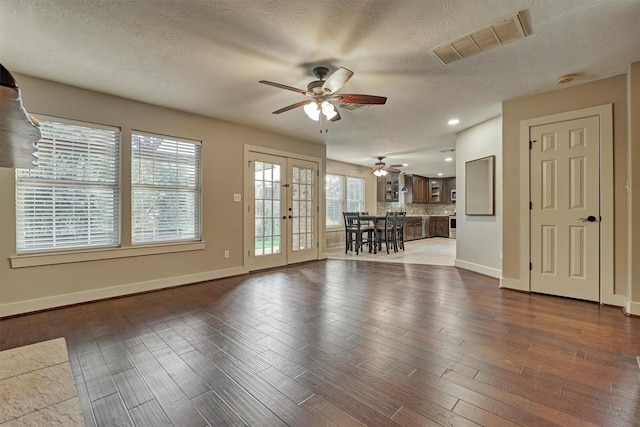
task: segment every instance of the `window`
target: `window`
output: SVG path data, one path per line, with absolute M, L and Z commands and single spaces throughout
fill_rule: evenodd
M 333 227 L 343 225 L 342 213 L 344 210 L 344 177 L 340 175 L 336 175 L 326 174 L 326 227 Z
M 38 167 L 31 169 L 16 169 L 16 248 L 18 252 L 118 245 L 120 237 L 119 149 L 120 139 L 120 129 L 85 123 L 81 124 L 59 119 L 47 119 L 41 118 L 42 139 L 38 143 Z
M 200 160 L 201 142 L 134 132 L 132 138 L 132 244 L 173 241 L 197 240 L 201 238 L 200 207 L 201 203 L 200 176 Z
M 360 212 L 364 211 L 364 189 L 365 183 L 363 178 L 357 178 L 347 177 L 347 200 L 346 211 L 353 212 Z
M 343 225 L 343 219 L 342 212 L 362 212 L 364 209 L 364 191 L 365 181 L 361 178 L 346 177 L 346 190 L 345 187 L 345 176 L 340 175 L 326 174 L 326 223 L 327 227 L 337 227 Z

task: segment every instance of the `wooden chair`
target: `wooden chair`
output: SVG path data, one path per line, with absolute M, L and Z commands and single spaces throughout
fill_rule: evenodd
M 345 254 L 355 249 L 357 256 L 365 244 L 369 246 L 369 253 L 372 249 L 374 229 L 361 221 L 359 212 L 343 212 L 343 215 L 345 223 Z
M 404 227 L 406 215 L 406 212 L 398 212 L 396 216 L 395 232 L 394 236 L 395 242 L 394 246 L 399 249 L 405 250 L 404 245 Z
M 397 252 L 397 248 L 394 243 L 395 239 L 394 238 L 395 233 L 396 213 L 394 212 L 386 212 L 385 219 L 383 223 L 377 223 L 375 230 L 375 235 L 376 243 L 378 246 L 378 250 L 381 250 L 382 246 L 382 242 L 384 241 L 387 253 L 389 253 L 389 247 L 391 244 L 394 248 L 394 252 Z

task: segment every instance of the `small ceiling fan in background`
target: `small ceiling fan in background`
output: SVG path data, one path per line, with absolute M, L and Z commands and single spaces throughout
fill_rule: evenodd
M 407 164 L 386 165 L 384 161 L 383 163 L 384 156 L 377 156 L 378 162 L 374 164 L 374 169 L 370 172 L 378 177 L 387 175 L 388 172 L 400 173 L 399 167 L 405 167 L 409 165 Z
M 302 106 L 308 117 L 315 121 L 319 121 L 321 112 L 328 120 L 334 122 L 341 119 L 337 106 L 341 106 L 349 104 L 356 104 L 379 105 L 385 104 L 387 97 L 356 94 L 339 94 L 337 93 L 353 75 L 353 71 L 347 69 L 342 67 L 327 77 L 329 69 L 321 66 L 313 69 L 313 74 L 318 79 L 309 83 L 306 91 L 304 90 L 282 84 L 264 80 L 258 82 L 279 88 L 288 90 L 302 94 L 310 98 L 310 99 L 298 102 L 282 108 L 273 112 L 273 114 L 279 114 Z

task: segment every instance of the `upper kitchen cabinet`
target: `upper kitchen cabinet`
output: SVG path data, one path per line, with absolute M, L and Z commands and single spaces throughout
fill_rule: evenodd
M 405 195 L 405 203 L 428 203 L 429 199 L 428 178 L 423 177 L 418 175 L 405 175 L 405 187 L 407 188 L 407 192 Z
M 399 200 L 399 173 L 389 172 L 384 176 L 378 177 L 377 185 L 378 199 L 379 202 L 395 202 Z
M 439 178 L 429 178 L 429 203 L 435 204 L 442 203 L 443 199 L 442 197 L 443 193 L 443 180 Z
M 456 202 L 455 197 L 454 190 L 456 190 L 456 178 L 454 177 L 452 178 L 447 178 L 443 179 L 443 203 L 448 204 L 452 204 Z

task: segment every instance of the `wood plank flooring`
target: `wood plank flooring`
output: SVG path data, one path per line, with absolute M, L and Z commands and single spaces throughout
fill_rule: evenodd
M 586 302 L 498 289 L 497 280 L 452 267 L 327 260 L 117 299 L 86 304 L 0 320 L 0 350 L 63 336 L 67 341 L 73 371 L 87 426 L 324 426 L 640 426 L 640 373 L 635 358 L 640 352 L 640 319 L 625 317 L 619 309 Z

